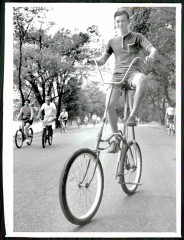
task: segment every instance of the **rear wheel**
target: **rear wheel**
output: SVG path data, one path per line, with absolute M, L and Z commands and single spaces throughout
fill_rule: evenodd
M 66 127 L 64 122 L 63 125 L 63 132 L 66 132 Z
M 171 133 L 171 125 L 169 123 L 168 132 L 169 136 Z
M 28 138 L 29 142 L 27 142 L 27 145 L 31 145 L 33 138 L 33 132 L 32 128 L 29 128 L 28 133 Z
M 172 132 L 172 136 L 176 135 L 175 134 L 175 129 L 173 129 Z
M 175 134 L 175 130 L 174 123 L 172 123 L 171 128 L 171 135 L 174 136 Z
M 81 149 L 76 152 L 69 158 L 64 167 L 61 174 L 59 186 L 59 194 L 60 204 L 63 212 L 66 218 L 72 223 L 78 225 L 83 225 L 89 222 L 93 217 L 99 208 L 102 197 L 104 184 L 104 180 L 102 167 L 100 161 L 97 161 L 97 156 L 92 150 L 88 149 Z
M 53 131 L 51 125 L 50 128 L 48 131 L 48 142 L 50 146 L 52 144 L 53 136 Z
M 139 184 L 141 176 L 142 168 L 142 158 L 140 148 L 138 144 L 138 143 L 131 141 L 127 143 L 127 144 L 123 150 L 122 158 L 120 164 L 120 182 L 123 190 L 126 194 L 131 195 L 135 192 Z
M 23 133 L 21 129 L 20 129 L 16 131 L 15 138 L 15 144 L 17 148 L 21 148 L 23 143 Z
M 42 147 L 45 148 L 46 144 L 46 128 L 44 128 L 42 134 Z

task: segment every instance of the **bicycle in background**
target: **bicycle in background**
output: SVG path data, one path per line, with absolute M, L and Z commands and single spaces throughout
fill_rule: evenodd
M 42 136 L 42 147 L 45 148 L 48 141 L 49 146 L 50 144 L 51 146 L 53 139 L 53 135 L 52 122 L 54 122 L 56 118 L 50 117 L 52 118 L 49 118 L 45 120 L 42 121 L 44 121 L 44 125 L 46 126 L 43 127 Z
M 59 121 L 60 121 L 60 132 L 63 133 L 61 132 L 66 132 L 66 120 L 61 118 Z
M 17 148 L 21 148 L 23 144 L 23 143 L 26 139 L 24 128 L 25 127 L 18 127 L 20 128 L 16 131 L 15 138 L 15 144 Z M 27 145 L 30 146 L 32 142 L 33 138 L 33 129 L 30 127 L 29 126 L 28 133 L 28 140 Z
M 174 136 L 175 134 L 175 120 L 173 117 L 172 119 L 168 119 L 168 127 L 167 132 L 168 130 L 168 135 L 170 135 Z

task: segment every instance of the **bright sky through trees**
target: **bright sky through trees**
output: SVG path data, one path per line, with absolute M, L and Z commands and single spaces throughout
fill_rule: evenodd
M 100 33 L 106 42 L 110 38 L 114 36 L 114 26 L 113 15 L 117 8 L 122 7 L 122 4 L 112 4 L 102 3 L 98 4 L 92 3 L 62 3 L 55 5 L 53 3 L 52 10 L 47 13 L 48 19 L 49 20 L 51 20 L 57 24 L 52 30 L 53 33 L 58 30 L 58 26 L 60 28 L 64 27 L 69 29 L 71 30 L 76 28 L 80 30 L 84 31 L 90 26 L 94 25 L 98 26 Z

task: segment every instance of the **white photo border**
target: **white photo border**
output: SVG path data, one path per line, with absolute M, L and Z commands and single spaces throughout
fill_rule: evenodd
M 4 115 L 3 124 L 3 184 L 4 206 L 6 237 L 79 237 L 91 237 L 120 238 L 124 237 L 128 238 L 133 237 L 181 237 L 181 4 L 179 3 L 106 3 L 66 3 L 69 4 L 114 4 L 118 5 L 122 4 L 126 7 L 176 7 L 176 82 L 176 109 L 177 113 L 176 126 L 176 195 L 176 232 L 163 232 L 165 233 L 157 232 L 113 232 L 64 232 L 14 232 L 13 229 L 13 148 L 12 133 L 10 130 L 13 123 L 13 7 L 31 7 L 35 6 L 40 7 L 50 7 L 49 4 L 55 5 L 64 3 L 33 3 L 5 3 L 5 50 L 4 81 L 3 117 Z

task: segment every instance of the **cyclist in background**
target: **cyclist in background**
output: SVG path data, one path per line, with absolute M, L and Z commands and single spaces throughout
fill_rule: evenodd
M 50 126 L 51 135 L 52 133 L 53 135 L 52 123 L 53 121 L 56 117 L 56 107 L 54 103 L 52 101 L 51 103 L 51 98 L 50 96 L 46 96 L 45 101 L 45 103 L 43 103 L 39 111 L 37 118 L 40 118 L 41 116 L 42 111 L 44 111 L 44 118 L 42 122 L 43 124 L 43 128 L 44 128 L 47 126 L 45 125 Z
M 98 115 L 97 119 L 97 123 L 100 123 L 101 119 Z
M 166 125 L 169 126 L 169 123 L 174 123 L 175 121 L 175 108 L 170 105 L 172 104 L 170 104 L 166 111 L 165 120 L 166 118 Z
M 19 115 L 18 114 L 17 120 L 19 120 L 21 116 L 21 122 L 22 120 L 21 127 L 24 132 L 25 131 L 26 142 L 29 142 L 28 137 L 28 130 L 31 125 L 32 125 L 33 121 L 33 109 L 30 105 L 30 101 L 29 99 L 25 99 L 24 105 L 21 109 Z
M 95 126 L 97 119 L 97 115 L 94 113 L 92 116 L 92 124 Z
M 80 117 L 77 117 L 76 122 L 79 129 L 81 122 L 81 121 Z
M 116 82 L 120 82 L 123 78 L 128 68 L 132 61 L 136 57 L 140 57 L 140 50 L 145 50 L 150 53 L 145 59 L 146 63 L 152 63 L 157 56 L 157 50 L 141 33 L 129 31 L 130 19 L 128 12 L 120 10 L 122 11 L 116 11 L 114 15 L 115 26 L 117 35 L 109 40 L 104 53 L 101 58 L 97 59 L 98 66 L 101 66 L 105 64 L 110 56 L 113 54 L 115 55 L 115 67 L 112 79 L 112 81 Z M 124 85 L 132 86 L 136 88 L 134 99 L 133 107 L 128 119 L 127 118 L 126 125 L 129 126 L 136 126 L 136 117 L 146 93 L 147 87 L 147 77 L 141 72 L 140 67 L 140 61 L 137 61 L 132 67 L 127 76 L 125 80 Z M 110 123 L 111 127 L 113 133 L 118 133 L 117 118 L 115 107 L 121 93 L 118 89 L 114 88 L 111 97 L 109 105 L 108 114 L 108 119 Z M 118 137 L 114 137 L 108 152 L 110 153 L 114 153 L 118 152 L 119 148 L 119 142 Z M 89 62 L 94 65 L 95 63 L 92 58 Z M 110 92 L 107 92 L 107 100 L 108 98 Z M 123 86 L 118 86 L 121 88 Z M 88 63 L 87 59 L 86 63 Z
M 88 116 L 86 115 L 84 119 L 84 123 L 86 127 L 88 124 Z
M 59 121 L 63 121 L 60 123 L 63 124 L 64 124 L 65 130 L 66 132 L 66 128 L 68 119 L 68 113 L 64 107 L 63 110 L 60 114 L 59 118 L 58 119 Z M 62 125 L 61 126 L 61 133 L 62 131 Z

